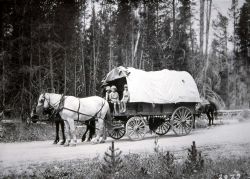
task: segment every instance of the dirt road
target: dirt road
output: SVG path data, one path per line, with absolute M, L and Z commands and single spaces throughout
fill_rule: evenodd
M 197 146 L 203 151 L 203 155 L 209 155 L 209 157 L 221 157 L 234 156 L 239 157 L 246 156 L 250 156 L 250 121 L 246 122 L 238 122 L 228 125 L 220 125 L 210 128 L 200 129 L 192 131 L 190 135 L 181 137 L 177 137 L 172 133 L 159 138 L 159 143 L 160 148 L 174 152 L 178 155 L 180 153 L 179 157 L 184 154 L 186 154 L 186 151 L 182 152 L 191 145 L 192 141 L 196 141 Z M 106 143 L 93 145 L 89 143 L 80 143 L 75 147 L 64 147 L 60 145 L 53 145 L 52 141 L 32 142 L 0 144 L 0 170 L 4 170 L 5 168 L 22 167 L 43 162 L 50 162 L 63 160 L 80 159 L 84 158 L 89 159 L 103 154 L 110 145 L 111 139 L 109 138 Z M 115 146 L 121 149 L 124 154 L 131 152 L 132 153 L 146 153 L 154 151 L 154 138 L 152 135 L 141 141 L 130 141 L 125 138 L 120 140 L 115 143 Z

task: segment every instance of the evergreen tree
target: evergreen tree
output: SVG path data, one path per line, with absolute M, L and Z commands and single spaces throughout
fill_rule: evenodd
M 227 30 L 228 26 L 228 18 L 224 16 L 220 13 L 218 13 L 217 19 L 213 21 L 214 34 L 214 38 L 212 44 L 212 53 L 213 57 L 211 58 L 215 58 L 218 62 L 216 66 L 218 67 L 218 76 L 219 74 L 221 80 L 220 82 L 220 86 L 217 92 L 227 104 L 228 107 L 229 103 L 228 99 L 229 89 L 229 75 L 229 71 L 228 52 L 227 44 L 228 42 L 228 34 Z M 210 61 L 211 61 L 215 59 L 211 59 Z
M 104 163 L 101 168 L 101 171 L 105 174 L 111 177 L 115 177 L 113 176 L 123 168 L 122 161 L 121 157 L 122 151 L 119 151 L 119 149 L 114 147 L 114 141 L 112 141 L 112 143 L 108 150 L 110 151 L 110 153 L 106 152 L 105 153 L 104 159 Z
M 188 176 L 192 175 L 192 174 L 202 170 L 204 167 L 204 160 L 201 154 L 202 153 L 198 151 L 196 147 L 195 141 L 193 141 L 193 144 L 192 144 L 190 149 L 188 149 L 188 155 L 186 160 L 184 164 L 184 166 L 183 173 L 187 175 Z

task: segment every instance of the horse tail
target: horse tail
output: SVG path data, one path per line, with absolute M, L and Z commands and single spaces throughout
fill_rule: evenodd
M 215 102 L 211 101 L 209 101 L 210 105 L 212 106 L 214 115 L 217 116 L 218 112 L 218 108 Z
M 111 121 L 112 118 L 110 108 L 108 103 L 107 102 L 108 106 L 108 109 L 106 113 L 105 119 L 108 121 Z

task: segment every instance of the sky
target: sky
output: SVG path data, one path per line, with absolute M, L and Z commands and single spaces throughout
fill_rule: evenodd
M 231 9 L 231 4 L 232 0 L 213 0 L 212 3 L 211 19 L 210 26 L 212 23 L 212 21 L 216 19 L 218 12 L 219 12 L 225 16 L 228 17 L 229 21 L 228 28 L 228 33 L 230 36 L 233 32 L 233 22 L 231 18 L 230 18 L 228 14 L 230 7 Z M 194 22 L 194 28 L 196 32 L 198 40 L 199 38 L 199 4 L 200 0 L 196 0 L 197 2 L 196 12 L 198 9 L 198 13 L 194 15 L 198 20 Z M 213 32 L 214 34 L 213 28 L 210 28 L 209 43 L 210 45 L 213 38 Z M 246 0 L 237 0 L 239 1 L 238 6 L 238 8 L 241 8 L 245 1 Z M 231 50 L 233 49 L 232 43 L 228 43 L 228 49 Z

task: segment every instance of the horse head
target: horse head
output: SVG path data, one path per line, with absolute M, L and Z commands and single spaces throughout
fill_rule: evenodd
M 203 107 L 201 103 L 197 103 L 195 106 L 195 111 L 199 113 L 202 113 L 203 109 Z
M 39 94 L 41 95 L 39 96 L 35 111 L 36 111 L 37 114 L 40 115 L 44 113 L 50 106 L 49 99 L 47 93 L 41 93 L 43 94 Z
M 39 117 L 36 111 L 36 105 L 33 105 L 32 110 L 31 108 L 30 118 L 31 122 L 36 123 L 39 119 Z

